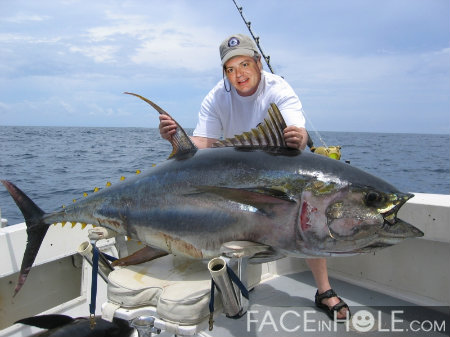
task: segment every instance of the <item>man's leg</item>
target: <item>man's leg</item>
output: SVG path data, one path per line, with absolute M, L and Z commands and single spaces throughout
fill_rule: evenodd
M 328 276 L 326 260 L 325 258 L 314 258 L 310 259 L 305 259 L 314 277 L 318 290 L 319 294 L 321 294 L 330 289 L 331 289 L 331 285 L 330 285 Z M 333 298 L 323 299 L 322 303 L 326 305 L 330 308 L 339 303 L 339 299 L 336 297 L 331 297 Z M 346 313 L 348 309 L 344 307 L 339 312 L 337 316 L 338 319 L 342 319 L 346 317 Z

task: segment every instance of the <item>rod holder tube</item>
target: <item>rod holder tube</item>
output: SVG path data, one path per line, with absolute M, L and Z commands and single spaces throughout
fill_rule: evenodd
M 155 318 L 152 316 L 140 316 L 135 318 L 131 321 L 130 326 L 136 329 L 139 337 L 151 337 L 153 333 L 159 334 L 162 331 L 159 329 L 154 327 Z
M 102 254 L 100 252 L 99 257 L 99 261 L 98 266 L 99 264 L 98 272 L 99 274 L 105 282 L 108 282 L 108 277 L 109 273 L 113 270 L 113 268 Z M 93 249 L 91 242 L 85 241 L 78 247 L 78 252 L 92 267 L 93 263 L 92 261 L 93 255 L 92 249 Z
M 237 296 L 235 288 L 228 274 L 227 269 L 227 264 L 225 260 L 221 257 L 217 257 L 209 261 L 208 265 L 208 269 L 221 295 L 224 313 L 229 317 L 233 317 L 237 316 L 241 314 L 242 310 L 241 304 L 239 300 L 240 296 Z

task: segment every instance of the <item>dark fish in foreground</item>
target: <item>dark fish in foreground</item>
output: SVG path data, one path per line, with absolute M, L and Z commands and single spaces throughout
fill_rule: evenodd
M 32 335 L 34 337 L 117 337 L 129 337 L 134 331 L 134 329 L 130 327 L 127 321 L 116 319 L 111 322 L 106 321 L 97 316 L 95 319 L 95 326 L 91 329 L 90 319 L 86 317 L 73 318 L 65 315 L 59 315 L 53 314 L 49 315 L 42 315 L 25 318 L 15 322 L 15 324 L 19 323 L 48 330 L 42 331 Z
M 198 150 L 179 125 L 173 143 L 174 149 L 169 159 L 156 167 L 118 184 L 95 193 L 62 210 L 46 213 L 9 181 L 2 181 L 23 213 L 27 226 L 28 240 L 15 293 L 24 283 L 50 224 L 61 222 L 80 222 L 106 227 L 140 241 L 160 253 L 164 252 L 206 260 L 219 255 L 225 244 L 234 241 L 250 241 L 269 247 L 264 253 L 265 258 L 285 256 L 343 256 L 369 252 L 396 244 L 406 238 L 423 236 L 422 231 L 396 217 L 398 209 L 414 195 L 402 193 L 385 181 L 340 161 L 307 152 L 286 148 L 282 132 L 286 125 L 277 107 L 272 105 L 267 119 L 255 129 L 217 144 L 218 148 Z M 168 114 L 152 102 L 135 94 L 163 114 Z

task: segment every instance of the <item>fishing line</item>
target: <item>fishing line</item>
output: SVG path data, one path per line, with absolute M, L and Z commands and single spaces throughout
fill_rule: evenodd
M 255 36 L 251 28 L 251 22 L 246 20 L 243 14 L 243 7 L 238 5 L 236 1 L 232 0 L 239 13 L 241 17 L 248 29 L 260 52 L 268 67 L 272 74 L 276 74 L 275 73 L 270 63 L 270 56 L 265 55 L 259 42 L 260 38 L 259 36 Z M 328 147 L 317 130 L 314 126 L 311 120 L 302 108 L 301 110 L 305 118 L 310 125 L 315 134 L 319 139 L 319 140 L 325 148 L 329 148 Z M 282 78 L 284 78 L 283 75 Z

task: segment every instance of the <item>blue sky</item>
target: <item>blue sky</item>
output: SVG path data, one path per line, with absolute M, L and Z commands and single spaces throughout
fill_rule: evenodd
M 137 92 L 153 100 L 176 118 L 183 127 L 195 127 L 200 101 L 222 76 L 218 48 L 221 41 L 231 33 L 248 32 L 231 0 L 152 1 L 124 0 L 119 1 L 43 0 L 0 0 L 0 125 L 111 126 L 132 126 L 157 127 L 157 114 L 136 98 L 121 94 L 125 91 Z M 310 130 L 380 132 L 450 133 L 450 9 L 448 0 L 280 0 L 274 1 L 239 0 L 239 4 L 244 7 L 244 14 L 261 40 L 264 51 L 270 55 L 275 72 L 285 77 L 298 94 L 304 106 Z

